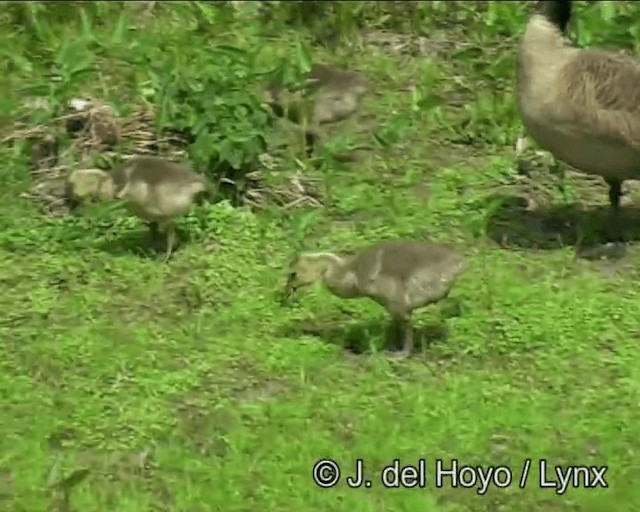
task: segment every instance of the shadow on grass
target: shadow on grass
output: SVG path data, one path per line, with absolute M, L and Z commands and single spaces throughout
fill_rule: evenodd
M 608 206 L 596 206 L 585 208 L 575 205 L 562 206 L 533 210 L 527 209 L 527 200 L 523 197 L 515 195 L 507 196 L 501 195 L 497 200 L 500 205 L 489 219 L 487 226 L 487 234 L 493 241 L 506 248 L 513 247 L 542 250 L 553 250 L 571 246 L 575 248 L 577 257 L 588 259 L 619 259 L 626 254 L 625 243 L 640 241 L 640 209 L 633 207 L 625 207 L 620 210 L 619 225 L 624 237 L 624 243 L 606 243 L 606 229 L 610 211 Z
M 285 327 L 281 333 L 284 337 L 293 338 L 300 336 L 311 336 L 319 338 L 322 342 L 337 346 L 349 352 L 359 355 L 370 353 L 374 351 L 396 351 L 402 349 L 402 338 L 398 328 L 389 321 L 385 319 L 356 322 L 335 322 L 307 321 Z M 447 341 L 447 326 L 443 323 L 434 325 L 414 326 L 414 340 L 416 351 L 423 350 L 432 344 Z
M 139 229 L 127 232 L 105 240 L 104 239 L 96 243 L 97 249 L 113 256 L 132 256 L 145 259 L 154 260 L 162 260 L 164 256 L 166 248 L 164 235 L 160 235 L 157 241 L 153 242 L 150 237 L 149 230 L 144 226 Z M 173 251 L 172 257 L 191 242 L 188 232 L 179 228 L 176 230 L 177 238 L 177 244 Z

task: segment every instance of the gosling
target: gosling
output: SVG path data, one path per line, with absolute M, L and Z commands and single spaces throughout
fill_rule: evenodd
M 396 358 L 405 358 L 413 353 L 414 347 L 411 319 L 413 311 L 439 301 L 447 297 L 452 287 L 466 265 L 465 260 L 451 249 L 431 242 L 402 239 L 379 242 L 363 249 L 354 256 L 342 257 L 332 253 L 308 253 L 298 256 L 291 266 L 283 297 L 285 301 L 302 287 L 321 281 L 332 294 L 345 299 L 369 298 L 385 308 L 390 315 L 393 324 L 401 326 L 403 333 L 403 348 L 396 354 Z
M 211 184 L 203 177 L 185 165 L 154 157 L 135 157 L 110 172 L 97 169 L 83 169 L 75 171 L 68 177 L 66 185 L 66 202 L 71 212 L 81 204 L 89 200 L 102 202 L 117 200 L 122 201 L 130 212 L 148 223 L 152 242 L 156 241 L 160 233 L 164 233 L 166 244 L 164 262 L 169 261 L 177 241 L 174 219 L 188 211 L 199 196 L 205 193 L 213 195 Z
M 265 92 L 265 100 L 277 116 L 285 118 L 294 123 L 301 125 L 305 123 L 309 125 L 305 129 L 305 136 L 308 146 L 312 149 L 321 130 L 320 126 L 345 120 L 353 116 L 359 108 L 362 98 L 372 90 L 372 84 L 368 79 L 359 73 L 337 68 L 323 64 L 314 64 L 308 75 L 308 81 L 305 88 L 306 92 L 311 92 L 312 100 L 307 102 L 300 93 L 289 91 L 281 87 L 269 87 Z

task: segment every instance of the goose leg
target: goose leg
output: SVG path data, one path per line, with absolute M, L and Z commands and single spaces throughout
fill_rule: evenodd
M 611 206 L 617 210 L 620 205 L 620 200 L 622 195 L 621 186 L 623 181 L 617 180 L 605 180 L 609 186 L 609 198 Z
M 620 241 L 622 237 L 620 230 L 620 202 L 622 194 L 621 188 L 622 184 L 622 180 L 613 180 L 607 179 L 606 182 L 609 186 L 610 215 L 608 221 L 608 234 L 609 241 Z

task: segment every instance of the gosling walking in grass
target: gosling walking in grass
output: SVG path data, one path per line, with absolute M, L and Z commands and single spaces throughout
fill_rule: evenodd
M 322 64 L 314 64 L 309 73 L 306 91 L 317 93 L 311 104 L 311 111 L 307 113 L 308 121 L 320 124 L 334 123 L 347 119 L 355 114 L 364 95 L 371 91 L 373 86 L 369 80 L 359 73 Z M 288 91 L 280 85 L 271 85 L 266 89 L 264 94 L 265 100 L 279 117 L 284 117 L 295 123 L 302 122 L 304 107 L 301 94 Z
M 177 241 L 174 219 L 188 211 L 198 196 L 204 193 L 213 194 L 211 184 L 202 176 L 198 174 L 185 165 L 154 157 L 136 157 L 110 172 L 97 169 L 83 169 L 73 172 L 67 180 L 66 199 L 71 211 L 87 200 L 105 201 L 122 200 L 130 212 L 148 223 L 153 243 L 158 237 L 159 233 L 164 233 L 166 238 L 165 262 L 169 260 Z
M 303 91 L 292 92 L 287 90 L 281 85 L 271 85 L 264 92 L 265 101 L 269 104 L 276 115 L 297 124 L 304 125 L 305 137 L 309 152 L 312 151 L 321 133 L 321 126 L 339 122 L 351 118 L 358 110 L 363 97 L 373 90 L 373 84 L 364 76 L 357 72 L 346 70 L 323 64 L 314 64 L 309 72 L 307 84 Z
M 291 266 L 284 294 L 285 300 L 301 288 L 321 281 L 332 294 L 345 299 L 369 298 L 384 307 L 390 315 L 393 322 L 403 327 L 403 349 L 395 355 L 399 358 L 404 358 L 412 354 L 414 347 L 411 319 L 413 311 L 446 298 L 465 265 L 465 260 L 451 249 L 431 242 L 402 239 L 380 242 L 362 249 L 354 256 L 342 257 L 332 253 L 306 253 L 298 256 Z

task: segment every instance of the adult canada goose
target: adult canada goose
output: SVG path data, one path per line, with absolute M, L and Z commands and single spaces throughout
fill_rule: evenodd
M 307 123 L 305 136 L 308 145 L 312 147 L 319 134 L 320 126 L 345 120 L 353 116 L 358 109 L 363 96 L 372 90 L 372 83 L 360 73 L 337 68 L 323 64 L 314 64 L 307 77 L 307 85 L 302 92 L 291 92 L 279 85 L 267 88 L 265 92 L 265 100 L 271 107 L 275 114 L 297 124 Z M 311 98 L 306 97 L 310 92 Z
M 568 0 L 537 1 L 519 46 L 517 77 L 517 95 L 518 105 L 526 131 L 542 148 L 552 153 L 554 157 L 585 173 L 602 176 L 609 186 L 612 228 L 616 231 L 622 181 L 640 177 L 640 60 L 604 49 L 582 49 L 571 46 L 565 38 L 566 29 L 571 16 L 572 2 Z
M 148 223 L 153 241 L 161 231 L 166 235 L 166 249 L 164 261 L 168 261 L 176 244 L 176 237 L 174 219 L 188 211 L 198 196 L 205 192 L 212 193 L 211 185 L 206 179 L 185 165 L 154 157 L 138 157 L 128 161 L 110 172 L 94 169 L 83 169 L 73 172 L 68 178 L 66 188 L 66 198 L 71 211 L 81 203 L 90 199 L 100 201 L 122 200 L 129 211 Z
M 321 281 L 332 294 L 345 299 L 370 298 L 385 308 L 394 322 L 403 327 L 403 350 L 398 353 L 399 357 L 405 357 L 413 353 L 413 337 L 411 318 L 413 311 L 446 298 L 465 265 L 464 259 L 449 248 L 431 242 L 403 239 L 383 241 L 362 249 L 355 256 L 342 257 L 332 253 L 306 253 L 298 256 L 291 266 L 284 294 L 285 300 L 302 287 Z

